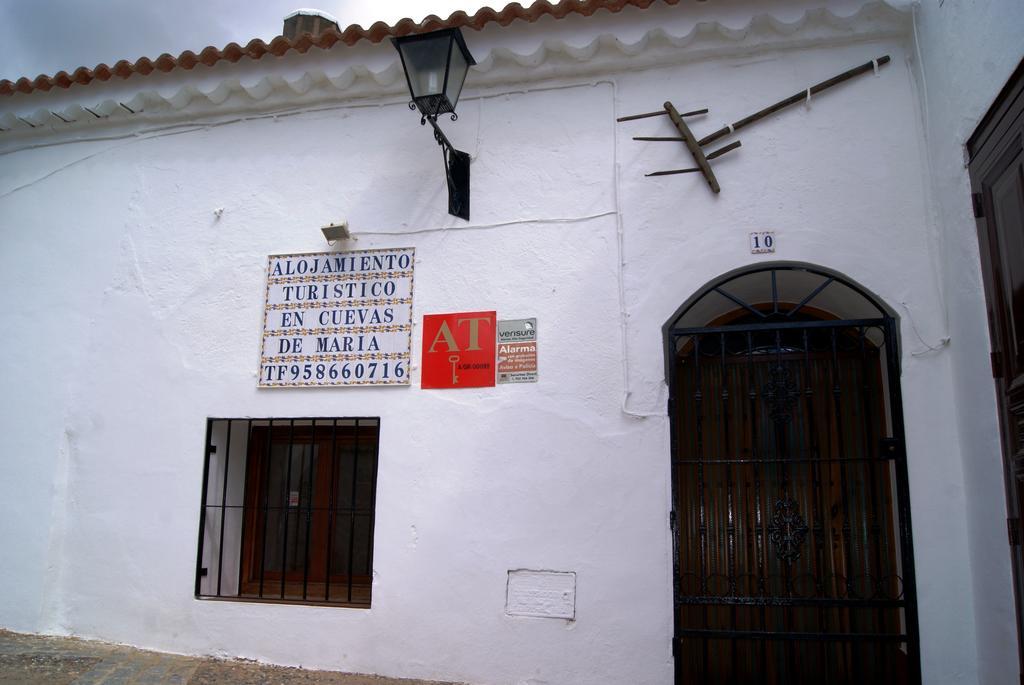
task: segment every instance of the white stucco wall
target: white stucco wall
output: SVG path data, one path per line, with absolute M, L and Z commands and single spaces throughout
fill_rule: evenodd
M 667 419 L 639 423 L 621 415 L 612 87 L 586 86 L 465 101 L 451 138 L 474 154 L 474 224 L 527 219 L 525 224 L 401 236 L 401 232 L 446 225 L 440 152 L 402 102 L 249 122 L 173 135 L 104 143 L 96 156 L 6 196 L 4 213 L 22 227 L 9 243 L 23 256 L 7 265 L 11 292 L 29 287 L 26 319 L 66 293 L 82 293 L 74 305 L 88 325 L 55 347 L 70 368 L 56 387 L 70 386 L 75 399 L 36 407 L 40 424 L 70 427 L 68 522 L 61 553 L 60 612 L 17 627 L 61 631 L 171 650 L 218 653 L 357 671 L 510 683 L 537 674 L 546 682 L 581 682 L 599 672 L 632 681 L 643 653 L 639 683 L 668 678 L 671 588 L 667 530 Z M 199 602 L 191 598 L 198 494 L 206 416 L 360 415 L 382 417 L 372 611 Z M 416 245 L 416 313 L 495 307 L 504 316 L 538 316 L 542 326 L 542 384 L 453 392 L 424 392 L 416 387 L 297 393 L 255 390 L 266 253 L 322 250 L 322 218 L 348 218 L 363 247 Z M 508 568 L 563 568 L 578 573 L 577 622 L 512 619 L 502 614 Z M 31 242 L 62 221 L 79 236 L 97 236 L 59 251 L 37 244 L 48 270 L 33 281 L 20 240 Z M 48 150 L 17 152 L 16 173 L 42 177 L 54 169 Z M 67 183 L 95 196 L 93 209 L 48 201 Z M 572 126 L 547 126 L 543 112 L 578 109 Z M 47 385 L 29 370 L 35 353 L 25 351 L 25 386 Z M 25 347 L 35 334 L 27 323 L 13 339 Z M 34 437 L 11 416 L 6 433 Z M 62 166 L 78 156 L 74 148 L 60 148 Z M 120 197 L 105 197 L 107 185 L 125 189 Z
M 971 560 L 983 507 L 969 496 L 985 484 L 965 478 L 966 432 L 984 433 L 958 403 L 954 349 L 924 355 L 911 320 L 927 341 L 944 330 L 946 314 L 935 253 L 926 149 L 912 70 L 913 43 L 902 39 L 811 41 L 800 49 L 787 45 L 581 76 L 560 75 L 508 85 L 494 80 L 466 87 L 458 123 L 442 123 L 453 143 L 473 155 L 472 222 L 447 217 L 440 151 L 400 96 L 304 107 L 285 116 L 203 114 L 203 124 L 134 124 L 75 134 L 93 140 L 38 147 L 19 138 L 0 157 L 0 284 L 13 324 L 6 332 L 5 404 L 1 417 L 0 539 L 25 552 L 0 558 L 0 579 L 25 589 L 0 601 L 0 625 L 24 630 L 65 632 L 175 651 L 232 655 L 288 664 L 494 684 L 668 683 L 672 667 L 669 446 L 661 326 L 678 305 L 721 272 L 771 259 L 817 264 L 840 271 L 877 294 L 900 316 L 904 392 L 925 683 L 978 683 L 975 595 L 989 603 Z M 192 596 L 205 423 L 208 416 L 379 416 L 381 419 L 372 610 L 196 601 Z M 416 246 L 412 388 L 259 391 L 255 388 L 267 254 L 324 250 L 320 225 L 345 217 L 358 238 L 352 248 Z M 540 383 L 473 390 L 425 391 L 418 388 L 421 315 L 426 313 L 489 309 L 502 318 L 539 317 Z M 644 179 L 644 172 L 687 165 L 676 146 L 631 141 L 632 135 L 674 135 L 666 120 L 615 124 L 615 116 L 657 109 L 669 98 L 681 109 L 712 108 L 698 135 L 881 53 L 893 56 L 892 65 L 739 133 L 744 147 L 714 163 L 724 191 L 714 197 L 697 175 Z M 517 567 L 575 571 L 578 577 L 575 622 L 504 616 L 506 571 Z M 779 242 L 774 256 L 751 256 L 747 233 L 774 229 Z
M 922 2 L 915 15 L 922 68 L 915 71 L 922 104 L 922 119 L 926 125 L 936 250 L 948 320 L 947 334 L 940 323 L 929 330 L 932 338 L 949 335 L 964 476 L 977 625 L 978 682 L 996 684 L 1018 681 L 1017 639 L 1006 532 L 1005 492 L 989 354 L 990 350 L 975 223 L 971 210 L 969 178 L 964 163 L 964 146 L 1024 55 L 1020 29 L 1024 24 L 1024 4 L 1011 0 L 970 2 Z
M 838 270 L 875 292 L 901 317 L 904 409 L 906 416 L 925 683 L 974 682 L 976 663 L 969 616 L 973 613 L 971 595 L 961 590 L 970 573 L 966 550 L 965 504 L 952 401 L 948 354 L 915 356 L 922 348 L 911 326 L 908 308 L 919 329 L 930 330 L 942 321 L 935 276 L 928 254 L 922 148 L 906 54 L 890 46 L 856 46 L 848 48 L 773 55 L 756 60 L 697 64 L 668 72 L 654 71 L 621 82 L 619 100 L 632 103 L 644 97 L 641 91 L 697 93 L 678 104 L 687 110 L 708 104 L 715 107 L 715 121 L 730 121 L 825 74 L 862 61 L 865 56 L 892 53 L 894 66 L 852 85 L 738 134 L 744 146 L 716 165 L 724 189 L 717 199 L 703 190 L 699 177 L 648 179 L 623 171 L 621 197 L 627 240 L 627 265 L 644 264 L 644 268 L 627 268 L 633 372 L 639 389 L 661 377 L 660 339 L 636 323 L 673 310 L 699 286 L 723 272 L 763 258 L 752 258 L 745 245 L 749 231 L 776 230 L 779 258 L 821 264 Z M 671 151 L 628 141 L 634 130 L 619 130 L 622 168 L 643 171 L 671 167 Z
M 45 200 L 46 188 L 33 189 L 21 195 L 8 193 L 35 172 L 46 173 L 97 148 L 87 144 L 76 150 L 41 150 L 30 154 L 5 155 L 0 167 L 4 190 L 0 214 L 3 234 L 0 252 L 0 283 L 11 296 L 5 298 L 12 334 L 4 343 L 3 413 L 0 448 L 4 457 L 0 462 L 0 538 L 12 547 L 0 557 L 0 576 L 18 589 L 0 597 L 0 614 L 6 627 L 35 631 L 51 625 L 60 611 L 59 578 L 63 568 L 64 512 L 75 492 L 67 489 L 68 465 L 78 459 L 76 434 L 89 426 L 72 419 L 68 411 L 80 401 L 77 377 L 81 364 L 90 361 L 82 349 L 91 334 L 97 303 L 115 262 L 122 225 L 100 231 L 81 217 L 106 217 L 108 206 L 128 206 L 131 191 L 115 169 L 103 168 L 109 182 L 59 185 L 60 201 Z M 50 208 L 36 216 L 25 202 L 38 201 Z M 81 169 L 87 179 L 98 168 L 85 163 Z M 40 268 L 26 268 L 36 262 Z

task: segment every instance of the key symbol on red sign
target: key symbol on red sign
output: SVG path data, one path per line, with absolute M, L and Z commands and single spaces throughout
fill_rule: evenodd
M 452 383 L 457 385 L 458 381 L 458 377 L 456 373 L 456 366 L 459 359 L 459 355 L 449 355 L 448 360 L 452 366 Z

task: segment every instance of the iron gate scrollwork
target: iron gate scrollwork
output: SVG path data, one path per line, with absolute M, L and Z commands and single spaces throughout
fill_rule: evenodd
M 780 363 L 771 367 L 770 374 L 770 380 L 766 385 L 763 391 L 763 395 L 769 407 L 769 414 L 772 419 L 778 422 L 788 421 L 794 406 L 799 396 L 794 384 L 786 367 Z
M 778 556 L 788 564 L 792 564 L 800 555 L 802 545 L 809 529 L 799 512 L 797 502 L 787 496 L 775 503 L 773 516 L 769 525 L 769 537 L 776 550 Z
M 893 318 L 858 286 L 820 269 L 773 265 L 724 278 L 680 310 L 666 326 L 673 413 L 672 452 L 675 588 L 676 683 L 859 684 L 920 685 L 920 663 L 906 462 L 903 449 L 886 449 L 903 438 L 896 327 Z M 856 313 L 856 318 L 834 318 L 835 311 Z M 710 322 L 694 317 L 721 314 Z

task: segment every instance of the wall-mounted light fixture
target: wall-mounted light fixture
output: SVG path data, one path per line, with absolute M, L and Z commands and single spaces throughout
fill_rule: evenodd
M 468 153 L 455 149 L 438 126 L 436 120 L 439 115 L 448 113 L 452 121 L 458 120 L 455 110 L 469 67 L 476 64 L 466 45 L 460 30 L 453 28 L 391 39 L 400 56 L 412 99 L 408 107 L 421 112 L 421 126 L 429 122 L 433 128 L 435 139 L 442 148 L 446 172 L 449 198 L 449 214 L 469 220 L 469 171 L 470 159 Z
M 321 228 L 323 234 L 329 245 L 333 245 L 337 241 L 350 239 L 351 235 L 346 220 L 336 224 L 332 223 Z

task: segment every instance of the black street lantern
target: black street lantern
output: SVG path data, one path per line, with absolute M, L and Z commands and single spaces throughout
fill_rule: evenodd
M 412 99 L 408 106 L 421 112 L 421 124 L 430 123 L 434 130 L 435 139 L 443 150 L 449 194 L 449 214 L 469 220 L 469 155 L 453 147 L 437 124 L 437 116 L 448 113 L 452 121 L 458 120 L 455 110 L 469 67 L 476 64 L 466 45 L 459 29 L 455 28 L 391 39 L 399 53 Z

